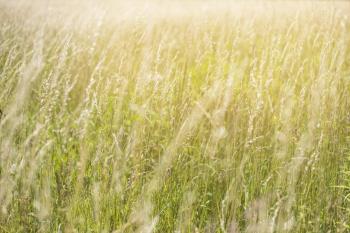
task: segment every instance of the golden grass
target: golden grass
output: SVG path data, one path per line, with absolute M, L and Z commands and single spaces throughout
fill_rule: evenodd
M 54 1 L 10 1 L 0 0 L 0 232 L 272 232 L 346 232 L 350 230 L 350 50 L 350 3 L 345 1 L 334 2 L 298 1 L 175 1 Z

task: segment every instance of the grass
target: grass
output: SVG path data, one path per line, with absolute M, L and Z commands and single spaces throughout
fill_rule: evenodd
M 350 33 L 349 2 L 291 2 L 267 1 L 231 2 L 193 1 L 189 2 L 145 1 L 124 2 L 102 1 L 10 1 L 0 0 L 0 232 L 279 232 L 350 232 Z

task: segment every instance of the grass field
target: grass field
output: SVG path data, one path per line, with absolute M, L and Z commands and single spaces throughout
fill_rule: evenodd
M 195 1 L 134 1 L 54 0 L 12 1 L 0 0 L 0 232 L 155 232 L 159 233 L 174 232 L 270 233 L 281 232 L 350 232 L 350 1 Z

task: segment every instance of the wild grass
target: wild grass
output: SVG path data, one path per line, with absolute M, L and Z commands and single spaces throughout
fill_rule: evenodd
M 0 232 L 281 232 L 350 232 L 350 2 L 306 2 L 250 1 L 246 2 L 182 1 L 133 1 L 129 2 L 97 1 L 10 1 L 0 0 Z

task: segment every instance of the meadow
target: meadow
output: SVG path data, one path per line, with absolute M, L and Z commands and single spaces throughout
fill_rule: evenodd
M 0 0 L 0 232 L 76 232 L 151 233 L 182 232 L 209 233 L 350 232 L 350 1 L 214 1 L 210 0 L 172 1 L 54 0 L 12 1 Z

